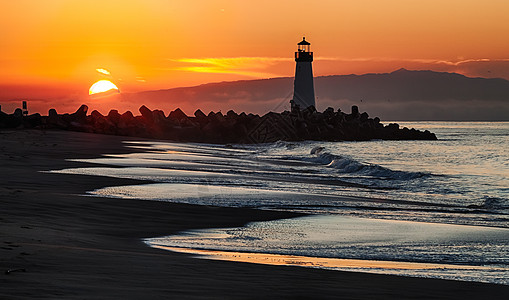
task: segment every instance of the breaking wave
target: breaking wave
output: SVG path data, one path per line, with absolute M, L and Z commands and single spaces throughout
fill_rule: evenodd
M 321 147 L 315 147 L 309 153 L 313 156 L 307 160 L 324 165 L 329 168 L 333 168 L 342 173 L 359 174 L 357 175 L 368 176 L 386 179 L 403 180 L 411 180 L 413 179 L 431 176 L 431 173 L 417 172 L 413 172 L 393 170 L 379 165 L 360 162 L 347 156 L 341 156 L 325 152 L 325 148 Z
M 505 209 L 509 209 L 509 207 L 507 204 L 507 199 L 504 199 L 496 197 L 485 196 L 483 201 L 481 205 L 472 205 L 469 207 L 480 208 L 489 209 L 493 210 L 497 210 L 499 211 Z

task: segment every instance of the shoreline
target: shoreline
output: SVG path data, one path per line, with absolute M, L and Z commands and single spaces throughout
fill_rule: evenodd
M 199 259 L 207 259 L 225 261 L 243 262 L 257 264 L 288 266 L 298 266 L 302 267 L 322 269 L 369 274 L 376 274 L 389 275 L 388 269 L 392 272 L 392 275 L 403 277 L 426 278 L 434 278 L 415 274 L 409 276 L 401 274 L 401 271 L 416 270 L 450 269 L 468 271 L 473 269 L 478 270 L 489 270 L 489 267 L 483 266 L 476 266 L 433 263 L 400 261 L 357 259 L 333 258 L 283 254 L 275 254 L 263 252 L 247 252 L 231 250 L 210 250 L 197 248 L 177 247 L 157 245 L 153 245 L 152 247 L 179 253 L 188 253 Z M 373 272 L 372 269 L 384 269 L 384 271 L 378 272 Z M 480 282 L 471 280 L 461 280 L 467 282 Z
M 239 208 L 229 208 L 137 200 L 126 200 L 84 196 L 86 191 L 108 186 L 148 183 L 144 181 L 84 175 L 64 175 L 38 172 L 43 171 L 91 165 L 64 159 L 98 157 L 102 154 L 139 152 L 144 150 L 127 148 L 121 141 L 146 139 L 59 131 L 16 130 L 0 132 L 1 187 L 0 202 L 2 211 L 0 232 L 4 238 L 0 247 L 0 270 L 23 268 L 27 271 L 0 275 L 0 298 L 27 299 L 35 297 L 72 299 L 77 298 L 127 299 L 148 298 L 317 298 L 427 298 L 439 299 L 482 298 L 503 299 L 509 292 L 509 287 L 502 285 L 345 272 L 294 267 L 261 265 L 196 259 L 188 255 L 153 249 L 143 243 L 143 238 L 167 235 L 190 229 L 241 226 L 248 222 L 279 219 L 302 215 L 300 214 Z

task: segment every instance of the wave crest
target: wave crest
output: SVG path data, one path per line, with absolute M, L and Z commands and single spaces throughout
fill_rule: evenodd
M 379 165 L 360 162 L 347 156 L 340 156 L 325 152 L 323 147 L 316 147 L 311 150 L 310 154 L 315 156 L 310 159 L 314 162 L 325 165 L 326 167 L 333 168 L 343 173 L 350 173 L 387 179 L 408 180 L 430 176 L 432 174 L 421 172 L 413 172 L 393 170 Z

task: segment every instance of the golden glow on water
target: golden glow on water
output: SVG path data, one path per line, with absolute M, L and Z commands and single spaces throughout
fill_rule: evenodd
M 340 269 L 341 270 L 351 269 L 368 271 L 372 269 L 409 270 L 453 269 L 476 270 L 490 270 L 488 267 L 464 265 L 439 264 L 407 262 L 366 260 L 314 257 L 272 254 L 220 251 L 206 250 L 187 248 L 171 247 L 156 245 L 152 245 L 152 247 L 175 252 L 186 253 L 196 255 L 203 258 L 217 260 L 230 261 L 271 265 L 298 266 L 320 268 Z

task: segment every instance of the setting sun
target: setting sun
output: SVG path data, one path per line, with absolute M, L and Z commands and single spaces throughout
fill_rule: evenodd
M 91 86 L 89 90 L 89 95 L 90 95 L 107 92 L 107 91 L 116 90 L 118 91 L 118 87 L 110 81 L 108 80 L 101 80 L 99 81 L 98 81 Z

